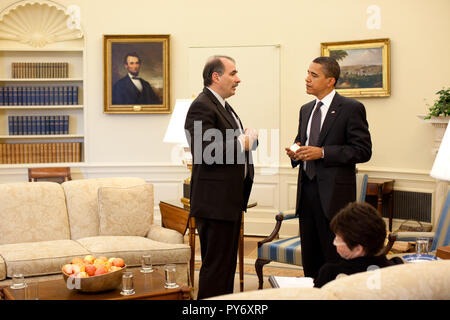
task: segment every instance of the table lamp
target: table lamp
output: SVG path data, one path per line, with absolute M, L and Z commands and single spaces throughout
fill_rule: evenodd
M 440 146 L 430 174 L 433 178 L 443 180 L 450 181 L 450 124 L 446 130 Z
M 193 99 L 177 99 L 169 124 L 164 137 L 163 141 L 169 143 L 175 143 L 176 145 L 172 152 L 172 161 L 176 162 L 181 160 L 181 162 L 187 166 L 190 171 L 192 170 L 192 157 L 185 133 L 184 127 L 186 116 Z M 183 196 L 181 200 L 184 205 L 189 206 L 190 204 L 190 175 L 183 183 Z
M 434 178 L 439 180 L 450 181 L 450 125 L 448 125 L 441 143 L 430 174 Z M 447 200 L 450 196 L 450 191 L 448 191 L 448 186 L 449 185 L 445 184 L 445 190 L 442 195 L 447 194 Z M 443 203 L 447 203 L 445 199 Z M 439 207 L 440 207 L 441 203 L 438 203 Z

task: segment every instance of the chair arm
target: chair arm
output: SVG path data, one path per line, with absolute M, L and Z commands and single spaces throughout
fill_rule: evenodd
M 283 212 L 280 212 L 279 215 L 283 216 L 283 220 L 287 220 L 297 218 L 299 217 L 295 214 L 295 210 L 290 209 L 292 210 L 287 210 Z
M 397 238 L 396 234 L 392 233 L 391 232 L 388 236 L 388 242 L 386 246 L 381 250 L 380 255 L 387 255 L 392 248 Z
M 435 235 L 435 232 L 422 232 L 404 231 L 400 231 L 395 233 L 396 236 L 398 241 L 416 241 L 416 238 L 419 237 L 427 237 L 433 239 Z
M 276 222 L 276 224 L 272 232 L 269 236 L 262 240 L 258 242 L 258 248 L 262 246 L 265 243 L 273 241 L 278 234 L 283 220 L 287 220 L 295 218 L 298 218 L 293 210 L 288 210 L 284 212 L 281 212 L 275 216 Z
M 152 224 L 147 236 L 149 239 L 161 242 L 175 244 L 183 244 L 184 242 L 184 236 L 176 230 L 165 228 L 155 224 Z

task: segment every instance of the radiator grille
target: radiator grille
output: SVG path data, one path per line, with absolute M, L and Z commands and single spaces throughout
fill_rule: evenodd
M 432 194 L 430 193 L 411 192 L 403 191 L 397 191 L 393 190 L 393 219 L 415 220 L 425 222 L 431 222 Z M 389 206 L 388 197 L 386 196 L 383 200 L 383 208 L 382 213 L 383 217 L 389 217 Z M 365 201 L 371 204 L 377 209 L 377 196 L 367 196 Z

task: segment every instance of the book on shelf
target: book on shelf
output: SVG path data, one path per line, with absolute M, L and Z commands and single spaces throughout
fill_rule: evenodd
M 38 106 L 49 105 L 78 105 L 79 96 L 79 90 L 78 86 L 54 86 L 50 87 L 40 86 L 29 86 L 25 87 L 8 86 L 4 87 L 0 87 L 0 106 L 33 106 L 40 105 Z
M 314 287 L 313 278 L 307 277 L 292 277 L 274 276 L 270 276 L 269 278 L 269 282 L 273 288 L 286 288 L 290 287 L 303 288 L 310 288 Z
M 81 162 L 81 150 L 82 142 L 56 142 L 54 143 L 8 143 L 0 144 L 0 164 L 14 164 L 37 163 L 51 163 L 74 162 Z
M 9 135 L 63 135 L 69 133 L 69 115 L 57 115 L 55 116 L 8 116 L 8 129 Z
M 68 62 L 13 62 L 11 66 L 12 78 L 16 79 L 31 78 L 68 78 L 68 72 L 69 66 Z

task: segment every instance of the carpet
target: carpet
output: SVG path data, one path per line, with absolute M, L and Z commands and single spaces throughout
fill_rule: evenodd
M 272 275 L 279 276 L 289 276 L 300 277 L 304 276 L 303 271 L 301 267 L 292 265 L 276 263 L 272 262 L 273 263 L 266 264 L 263 268 L 263 274 L 264 278 L 268 277 Z M 244 264 L 244 275 L 256 275 L 255 264 L 254 266 L 254 261 L 248 261 L 249 259 L 245 259 Z M 201 262 L 196 256 L 195 266 L 195 270 L 199 271 L 201 267 Z M 239 274 L 239 262 L 236 268 L 236 273 Z

